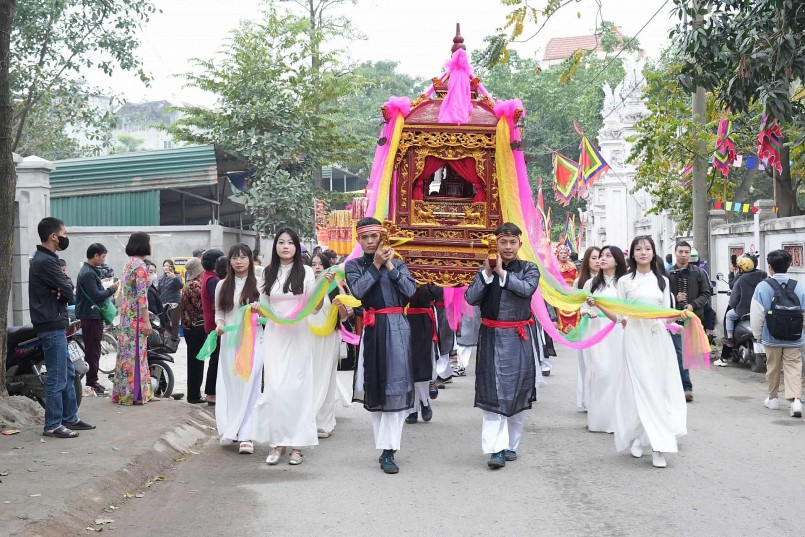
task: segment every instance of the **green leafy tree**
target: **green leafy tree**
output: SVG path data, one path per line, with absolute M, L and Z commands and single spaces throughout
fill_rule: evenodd
M 139 33 L 155 10 L 152 0 L 33 0 L 20 3 L 15 13 L 12 35 L 10 82 L 14 111 L 12 137 L 12 149 L 23 155 L 35 154 L 52 159 L 73 156 L 82 149 L 69 135 L 79 132 L 93 144 L 105 143 L 113 124 L 112 117 L 96 101 L 105 91 L 88 83 L 83 75 L 87 70 L 98 69 L 110 76 L 117 70 L 134 71 L 144 82 L 148 79 L 135 52 L 139 44 Z
M 378 62 L 363 62 L 354 68 L 354 90 L 349 94 L 342 97 L 339 101 L 340 108 L 346 112 L 350 118 L 346 126 L 354 130 L 359 142 L 354 149 L 342 162 L 351 171 L 362 177 L 368 177 L 372 164 L 377 141 L 382 123 L 381 109 L 391 96 L 408 96 L 413 99 L 421 94 L 424 88 L 424 81 L 396 71 L 398 62 L 390 61 L 380 61 Z
M 167 129 L 178 139 L 193 143 L 214 143 L 242 157 L 255 169 L 255 175 L 247 195 L 247 206 L 255 221 L 255 229 L 269 233 L 279 225 L 286 224 L 298 229 L 303 235 L 312 236 L 312 200 L 316 192 L 311 175 L 314 166 L 346 159 L 354 147 L 355 134 L 344 129 L 349 122 L 345 111 L 337 106 L 337 101 L 350 86 L 350 77 L 343 74 L 338 52 L 320 53 L 317 75 L 313 75 L 310 59 L 314 44 L 320 50 L 321 42 L 311 42 L 308 19 L 282 13 L 269 3 L 259 22 L 244 22 L 230 37 L 215 60 L 194 60 L 200 72 L 187 74 L 188 84 L 216 95 L 218 100 L 214 109 L 196 107 L 182 108 L 183 117 Z
M 586 207 L 585 201 L 575 197 L 567 208 L 556 201 L 552 183 L 552 154 L 547 147 L 560 152 L 574 160 L 578 160 L 580 138 L 572 124 L 576 120 L 593 142 L 602 125 L 601 111 L 603 107 L 604 95 L 601 86 L 605 81 L 614 86 L 623 79 L 624 71 L 621 62 L 599 59 L 587 53 L 576 68 L 576 74 L 571 78 L 565 78 L 566 63 L 541 72 L 535 60 L 521 58 L 512 50 L 507 64 L 500 64 L 490 69 L 479 69 L 477 73 L 488 90 L 498 99 L 520 98 L 526 110 L 523 138 L 525 155 L 530 179 L 533 189 L 537 186 L 539 177 L 544 178 L 543 189 L 546 209 L 551 207 L 554 221 L 560 218 L 563 223 L 565 212 L 577 214 L 577 209 Z
M 144 142 L 144 139 L 125 133 L 121 133 L 115 136 L 115 146 L 112 152 L 115 153 L 129 153 L 138 151 Z
M 805 77 L 805 10 L 799 0 L 748 0 L 740 2 L 729 0 L 674 0 L 679 16 L 684 22 L 673 34 L 684 55 L 684 62 L 676 78 L 689 93 L 699 86 L 713 92 L 720 104 L 735 114 L 749 114 L 758 107 L 782 124 L 785 144 L 781 150 L 782 173 L 774 174 L 776 201 L 780 216 L 802 215 L 803 209 L 798 205 L 797 194 L 802 184 L 796 173 L 792 174 L 789 164 L 791 147 L 801 146 L 805 139 L 805 103 L 795 96 Z

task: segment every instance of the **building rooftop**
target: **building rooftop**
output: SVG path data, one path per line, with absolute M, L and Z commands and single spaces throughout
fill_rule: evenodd
M 600 40 L 597 34 L 577 36 L 553 38 L 548 41 L 543 58 L 544 61 L 557 60 L 563 60 L 571 56 L 575 51 L 580 49 L 584 51 L 595 51 L 602 50 L 600 44 Z M 616 29 L 616 35 L 623 40 L 623 35 Z

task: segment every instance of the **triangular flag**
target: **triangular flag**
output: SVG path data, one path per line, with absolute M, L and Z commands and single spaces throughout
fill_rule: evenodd
M 582 140 L 580 146 L 580 158 L 579 163 L 580 169 L 579 194 L 581 197 L 588 188 L 610 168 L 601 154 L 593 145 L 586 136 L 582 136 Z
M 556 199 L 567 207 L 577 188 L 579 176 L 579 164 L 558 153 L 554 153 L 554 185 L 556 193 Z

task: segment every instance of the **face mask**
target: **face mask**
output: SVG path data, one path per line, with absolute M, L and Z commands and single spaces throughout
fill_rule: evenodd
M 156 274 L 153 274 L 149 275 L 149 283 L 152 285 L 156 285 L 158 281 L 157 275 Z
M 57 236 L 58 240 L 58 247 L 60 251 L 63 251 L 67 249 L 69 245 L 69 238 L 64 236 Z

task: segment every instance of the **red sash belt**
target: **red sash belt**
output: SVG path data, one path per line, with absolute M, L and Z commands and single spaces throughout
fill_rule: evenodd
M 523 340 L 527 339 L 527 335 L 525 329 L 526 326 L 534 326 L 534 318 L 522 321 L 499 321 L 482 318 L 482 325 L 492 328 L 500 328 L 505 329 L 516 328 L 519 335 Z
M 376 315 L 404 314 L 404 307 L 389 307 L 387 308 L 377 309 L 371 308 L 364 310 L 363 317 L 363 326 L 368 327 L 375 326 L 375 320 Z
M 435 315 L 432 308 L 413 308 L 409 307 L 407 310 L 407 314 L 412 315 L 428 315 L 432 323 L 433 332 L 432 337 L 433 342 L 438 342 L 438 336 L 436 326 L 436 320 Z
M 445 306 L 445 302 L 441 301 L 443 302 L 431 302 L 431 305 L 438 308 L 444 308 Z

